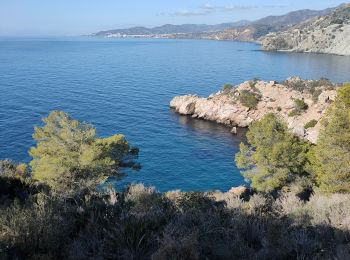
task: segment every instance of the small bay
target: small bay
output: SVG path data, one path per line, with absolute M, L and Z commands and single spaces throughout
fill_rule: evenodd
M 244 182 L 232 159 L 245 135 L 243 130 L 236 135 L 232 135 L 229 129 L 223 126 L 178 115 L 169 109 L 169 102 L 174 95 L 193 94 L 208 95 L 219 90 L 224 83 L 236 84 L 256 77 L 266 80 L 282 80 L 294 75 L 309 79 L 328 78 L 335 82 L 350 81 L 350 57 L 314 54 L 261 52 L 260 45 L 249 43 L 214 41 L 138 39 L 108 39 L 76 37 L 77 38 L 0 38 L 0 159 L 10 158 L 16 161 L 29 162 L 28 149 L 34 144 L 32 139 L 33 125 L 41 125 L 41 118 L 46 116 L 52 110 L 63 110 L 80 120 L 90 122 L 95 125 L 100 136 L 106 136 L 118 133 L 124 133 L 131 144 L 140 148 L 139 161 L 143 168 L 138 172 L 131 172 L 119 183 L 118 187 L 130 182 L 140 182 L 154 186 L 161 191 L 178 189 L 203 191 L 219 189 L 225 191 Z

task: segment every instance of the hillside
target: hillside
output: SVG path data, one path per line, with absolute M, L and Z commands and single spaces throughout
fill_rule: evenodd
M 346 4 L 336 9 L 327 15 L 310 19 L 310 20 L 301 23 L 281 32 L 271 33 L 261 39 L 264 50 L 272 51 L 276 51 L 278 50 L 283 51 L 304 52 L 323 53 L 343 55 L 350 55 L 350 4 Z
M 271 32 L 276 32 L 288 29 L 292 26 L 300 23 L 314 17 L 324 15 L 329 13 L 335 9 L 329 8 L 324 10 L 319 11 L 304 9 L 306 10 L 301 10 L 290 12 L 284 15 L 276 16 L 269 16 L 255 21 L 247 25 L 238 27 L 233 27 L 217 33 L 214 33 L 206 37 L 207 39 L 220 40 L 247 41 L 255 41 Z
M 149 36 L 160 35 L 175 34 L 194 33 L 215 32 L 224 30 L 232 27 L 241 26 L 245 26 L 251 22 L 244 20 L 233 23 L 224 23 L 215 25 L 197 24 L 190 24 L 176 25 L 168 24 L 156 27 L 151 28 L 143 27 L 133 27 L 126 29 L 116 29 L 98 32 L 93 34 L 93 36 L 111 37 L 134 36 Z
M 283 26 L 294 25 L 307 20 L 311 18 L 319 16 L 326 15 L 334 10 L 334 8 L 327 8 L 329 9 L 319 10 L 313 10 L 307 9 L 295 11 L 290 12 L 284 15 L 276 16 L 269 16 L 258 20 L 253 23 L 257 24 L 267 24 L 273 26 Z
M 236 27 L 225 30 L 224 31 L 210 34 L 211 35 L 203 36 L 202 38 L 214 40 L 225 40 L 238 41 L 255 42 L 261 37 L 273 31 L 278 31 L 281 27 L 282 26 L 278 26 L 278 27 L 265 24 L 252 24 L 246 26 L 240 27 Z
M 144 27 L 134 27 L 126 29 L 116 29 L 98 32 L 91 35 L 93 36 L 108 37 L 147 37 L 168 38 L 203 39 L 226 40 L 253 41 L 273 31 L 278 31 L 299 23 L 313 17 L 323 15 L 329 13 L 332 9 L 326 9 L 321 11 L 309 10 L 300 10 L 291 12 L 284 15 L 276 16 L 270 16 L 251 22 L 246 20 L 230 23 L 225 23 L 214 25 L 198 24 L 189 24 L 177 25 L 167 24 L 162 26 L 150 28 Z

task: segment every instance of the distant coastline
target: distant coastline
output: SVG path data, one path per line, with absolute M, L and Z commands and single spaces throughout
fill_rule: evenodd
M 336 8 L 329 8 L 321 11 L 305 10 L 294 11 L 284 15 L 278 16 L 270 16 L 254 21 L 239 21 L 235 23 L 228 23 L 213 25 L 198 25 L 194 24 L 174 25 L 169 24 L 153 28 L 139 27 L 134 27 L 126 29 L 117 29 L 97 32 L 90 35 L 94 37 L 115 38 L 143 38 L 166 39 L 184 39 L 207 40 L 228 41 L 251 42 L 260 44 L 265 51 L 281 51 L 317 53 L 341 55 L 350 55 L 350 4 L 344 4 Z

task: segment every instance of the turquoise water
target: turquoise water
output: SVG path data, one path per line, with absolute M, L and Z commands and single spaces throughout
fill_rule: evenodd
M 281 80 L 293 75 L 309 78 L 327 77 L 337 82 L 350 81 L 350 57 L 306 54 L 268 53 L 259 51 L 259 45 L 245 43 L 180 40 L 150 40 L 75 38 L 0 38 L 0 158 L 10 158 L 16 161 L 30 161 L 27 150 L 33 143 L 31 136 L 34 125 L 40 125 L 42 117 L 46 116 L 49 111 L 56 109 L 67 111 L 75 118 L 90 122 L 96 126 L 99 135 L 104 136 L 120 133 L 125 134 L 130 142 L 141 149 L 139 160 L 143 169 L 138 172 L 130 172 L 120 185 L 130 182 L 143 182 L 148 185 L 152 185 L 161 191 L 177 189 L 186 190 L 225 190 L 244 182 L 233 162 L 233 157 L 245 133 L 233 136 L 226 127 L 177 115 L 169 109 L 169 102 L 173 96 L 191 93 L 195 93 L 205 96 L 217 91 L 225 83 L 229 82 L 235 84 L 257 77 L 268 80 Z

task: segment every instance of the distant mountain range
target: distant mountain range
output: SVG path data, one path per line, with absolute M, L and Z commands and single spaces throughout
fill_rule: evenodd
M 92 34 L 92 36 L 109 37 L 147 37 L 176 38 L 176 35 L 179 35 L 179 38 L 202 38 L 199 34 L 204 34 L 203 38 L 207 38 L 209 33 L 213 34 L 218 32 L 222 32 L 226 30 L 235 29 L 242 30 L 243 28 L 248 26 L 253 27 L 264 27 L 264 31 L 267 33 L 273 30 L 283 28 L 287 26 L 291 26 L 311 18 L 314 17 L 324 15 L 332 11 L 334 9 L 332 8 L 320 11 L 310 10 L 302 10 L 291 12 L 287 14 L 279 16 L 270 16 L 254 21 L 250 21 L 244 20 L 231 23 L 224 23 L 215 25 L 197 24 L 190 24 L 176 25 L 168 24 L 153 28 L 141 27 L 134 27 L 126 29 L 117 29 L 102 31 Z
M 126 29 L 116 29 L 98 32 L 93 34 L 93 36 L 101 36 L 106 37 L 119 34 L 122 35 L 156 35 L 169 34 L 192 33 L 215 32 L 222 31 L 231 27 L 244 26 L 252 23 L 246 20 L 245 20 L 232 23 L 224 23 L 215 25 L 197 24 L 190 24 L 176 25 L 168 24 L 157 27 L 150 28 L 144 27 L 133 27 Z

